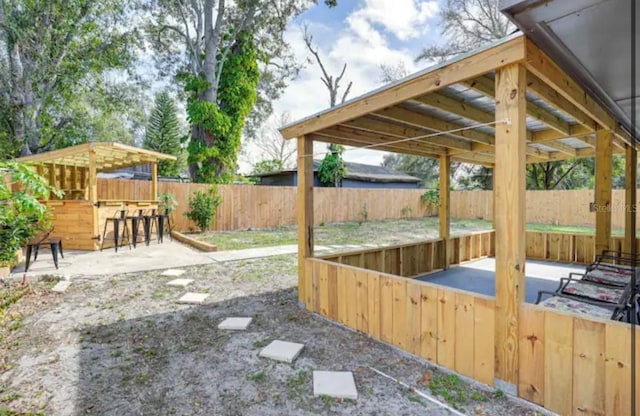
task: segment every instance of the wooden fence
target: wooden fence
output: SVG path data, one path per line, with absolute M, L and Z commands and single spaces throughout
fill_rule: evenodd
M 563 190 L 561 191 L 526 191 L 526 222 L 531 223 L 560 225 L 595 226 L 595 213 L 589 211 L 589 204 L 594 202 L 594 190 Z M 456 191 L 451 193 L 450 209 L 452 218 L 467 219 L 479 219 L 492 220 L 493 206 L 493 191 Z M 612 228 L 624 228 L 625 190 L 613 190 L 611 207 L 612 213 Z M 637 215 L 640 222 L 640 209 Z
M 437 214 L 437 207 L 430 208 L 419 199 L 425 190 L 367 189 L 340 188 L 316 188 L 314 192 L 314 215 L 316 224 L 323 222 L 344 222 L 364 219 L 373 220 L 405 218 L 416 218 Z M 297 204 L 297 189 L 293 187 L 276 187 L 241 185 L 219 185 L 218 189 L 222 199 L 213 228 L 220 231 L 254 228 L 270 228 L 297 224 L 296 210 Z M 139 199 L 146 200 L 150 198 L 150 187 L 148 181 L 100 179 L 98 183 L 98 199 Z M 173 217 L 176 230 L 188 230 L 195 226 L 183 216 L 188 209 L 188 196 L 197 190 L 207 190 L 209 185 L 186 183 L 159 182 L 158 193 L 172 193 L 178 201 L 178 208 Z
M 408 218 L 417 218 L 437 214 L 437 207 L 429 207 L 419 199 L 425 190 L 332 188 L 315 188 L 314 193 L 314 213 L 315 223 L 352 221 L 364 219 L 373 220 Z M 241 185 L 220 185 L 219 190 L 224 200 L 219 209 L 214 226 L 214 230 L 233 230 L 251 228 L 270 228 L 296 224 L 296 187 L 272 187 Z M 589 211 L 589 204 L 594 199 L 593 190 L 571 191 L 527 191 L 527 223 L 595 226 L 595 214 Z M 493 196 L 491 191 L 453 191 L 450 202 L 452 218 L 492 220 Z M 150 199 L 150 187 L 148 181 L 100 179 L 98 183 L 98 198 L 103 199 Z M 179 204 L 174 219 L 178 230 L 187 230 L 194 225 L 183 216 L 188 206 L 188 196 L 196 190 L 206 190 L 209 186 L 200 184 L 159 182 L 159 192 L 175 194 Z M 612 227 L 624 228 L 624 190 L 613 190 Z

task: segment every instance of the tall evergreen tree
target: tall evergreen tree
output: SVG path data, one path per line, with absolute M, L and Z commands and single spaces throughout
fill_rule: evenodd
M 156 95 L 155 103 L 155 107 L 151 115 L 146 131 L 146 135 L 143 145 L 144 148 L 175 156 L 179 159 L 175 161 L 160 161 L 158 164 L 158 174 L 162 176 L 178 176 L 182 171 L 185 166 L 184 154 L 181 143 L 180 125 L 176 113 L 176 107 L 174 102 L 167 92 L 161 92 Z

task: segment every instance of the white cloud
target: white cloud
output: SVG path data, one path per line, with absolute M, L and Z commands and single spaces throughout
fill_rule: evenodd
M 437 1 L 411 0 L 365 0 L 363 7 L 348 17 L 348 22 L 363 33 L 368 32 L 367 25 L 380 25 L 390 32 L 400 40 L 408 40 L 419 36 L 425 33 L 426 22 L 435 16 L 439 10 L 439 6 Z
M 380 64 L 395 66 L 401 62 L 410 73 L 418 70 L 413 58 L 420 52 L 405 45 L 402 41 L 426 33 L 426 22 L 437 13 L 437 1 L 396 0 L 362 0 L 361 4 L 346 18 L 338 30 L 321 22 L 306 22 L 317 46 L 324 65 L 329 73 L 333 75 L 339 74 L 343 65 L 347 63 L 347 69 L 342 84 L 343 92 L 350 81 L 354 82 L 349 97 L 354 98 L 380 86 L 381 73 Z M 285 38 L 291 45 L 298 62 L 308 62 L 278 101 L 273 104 L 277 115 L 288 111 L 294 121 L 314 114 L 329 107 L 329 92 L 320 79 L 322 74 L 315 61 L 309 61 L 310 55 L 305 46 L 301 26 L 291 26 L 285 34 Z M 357 149 L 345 151 L 345 159 L 349 161 L 380 165 L 385 152 Z M 247 172 L 252 169 L 245 160 L 241 165 L 241 172 Z M 314 153 L 324 151 L 324 146 L 315 146 Z M 248 146 L 246 153 L 255 155 L 255 150 Z

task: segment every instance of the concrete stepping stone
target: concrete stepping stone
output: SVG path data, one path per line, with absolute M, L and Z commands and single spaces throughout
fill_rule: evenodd
M 175 279 L 173 280 L 168 282 L 167 284 L 168 286 L 179 287 L 185 287 L 193 282 L 193 279 Z
M 191 304 L 202 304 L 209 296 L 209 294 L 203 293 L 196 293 L 188 292 L 179 299 L 177 301 L 178 303 Z
M 166 270 L 160 275 L 165 276 L 172 276 L 176 277 L 180 276 L 185 273 L 185 270 L 175 269 L 170 269 Z
M 304 344 L 295 343 L 277 340 L 276 339 L 259 352 L 259 357 L 268 358 L 277 361 L 291 363 L 298 357 L 304 347 Z
M 218 326 L 218 329 L 225 330 L 246 330 L 252 321 L 252 318 L 248 317 L 232 317 L 224 319 Z
M 337 398 L 357 400 L 358 394 L 352 372 L 318 371 L 313 371 L 313 386 L 314 396 L 327 396 Z
M 54 292 L 61 293 L 67 292 L 66 291 L 69 287 L 71 285 L 71 281 L 67 280 L 63 280 L 59 281 L 51 290 Z

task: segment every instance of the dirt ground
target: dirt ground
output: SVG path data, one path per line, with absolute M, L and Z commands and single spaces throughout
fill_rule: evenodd
M 188 291 L 209 292 L 210 296 L 202 306 L 179 305 L 175 303 L 185 290 L 166 286 L 169 278 L 153 272 L 74 280 L 66 294 L 51 293 L 52 282 L 35 282 L 21 299 L 0 311 L 0 415 L 26 414 L 67 415 L 300 415 L 322 414 L 353 415 L 444 415 L 450 413 L 407 389 L 373 372 L 369 367 L 374 367 L 428 394 L 434 393 L 469 415 L 536 415 L 535 410 L 501 394 L 443 373 L 426 362 L 301 310 L 297 304 L 295 255 L 189 268 L 183 277 L 196 279 Z M 353 370 L 359 393 L 358 401 L 313 397 L 312 370 Z M 257 356 L 260 349 L 274 338 L 304 343 L 306 347 L 294 364 L 277 363 Z M 217 329 L 218 322 L 228 316 L 249 316 L 255 319 L 246 332 L 226 332 Z M 22 288 L 1 289 L 5 301 Z

